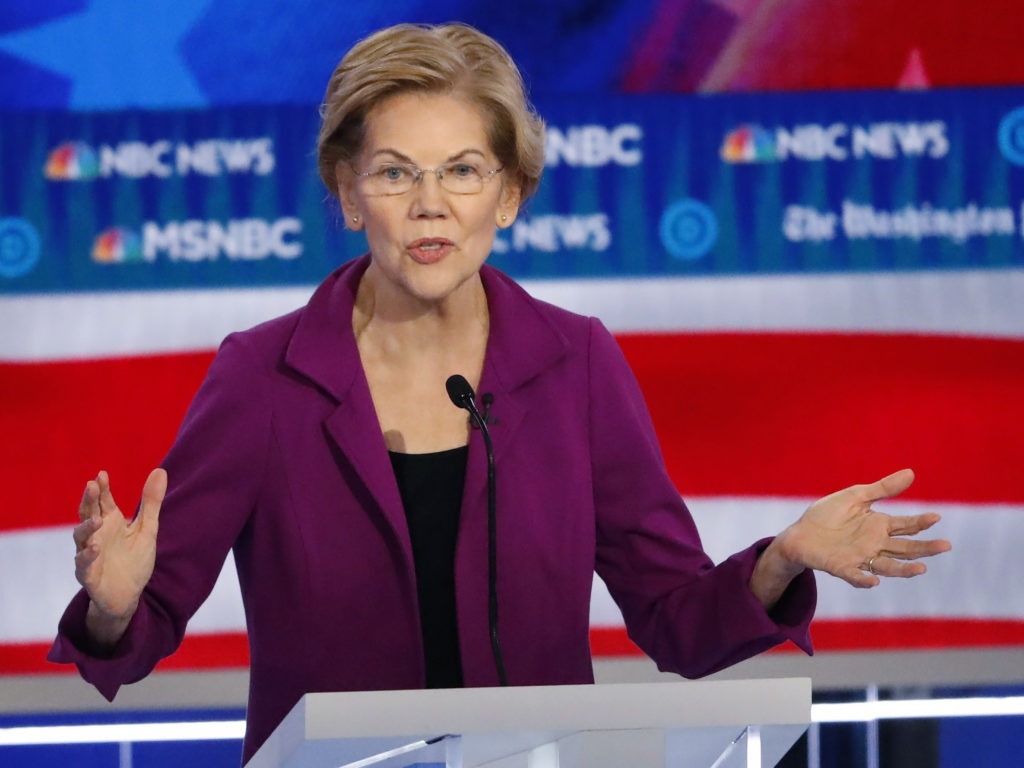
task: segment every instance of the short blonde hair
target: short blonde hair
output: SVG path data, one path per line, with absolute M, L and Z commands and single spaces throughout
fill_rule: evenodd
M 448 93 L 466 98 L 481 109 L 488 121 L 488 136 L 492 149 L 510 179 L 519 184 L 523 202 L 537 190 L 544 165 L 544 124 L 528 100 L 520 71 L 501 44 L 470 26 L 458 22 L 438 25 L 400 24 L 381 30 L 358 42 L 343 58 L 330 78 L 320 112 L 322 120 L 317 143 L 319 174 L 331 194 L 338 195 L 336 169 L 339 162 L 352 162 L 361 150 L 365 137 L 365 119 L 371 109 L 389 97 L 404 92 Z

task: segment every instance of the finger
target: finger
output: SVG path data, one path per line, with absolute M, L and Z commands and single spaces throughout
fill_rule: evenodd
M 872 566 L 874 573 L 880 576 L 892 578 L 909 578 L 926 573 L 927 569 L 925 563 L 907 561 L 888 556 L 881 556 L 873 559 Z
M 167 475 L 165 469 L 157 468 L 150 473 L 143 488 L 140 508 L 135 525 L 140 525 L 142 529 L 150 531 L 153 536 L 157 534 L 160 508 L 167 489 Z
M 849 567 L 837 573 L 837 576 L 856 588 L 866 589 L 871 588 L 880 584 L 880 580 L 878 576 L 859 567 Z
M 102 526 L 102 518 L 98 517 L 91 517 L 84 520 L 77 526 L 73 530 L 73 539 L 76 544 L 76 553 L 89 546 L 91 536 Z
M 870 501 L 875 501 L 896 496 L 908 488 L 913 482 L 915 477 L 913 471 L 909 468 L 898 471 L 864 487 L 864 491 Z
M 889 519 L 889 534 L 892 536 L 905 536 L 914 535 L 930 528 L 942 519 L 938 513 L 924 513 L 924 514 L 909 516 L 891 516 Z
M 75 557 L 75 561 L 76 567 L 86 568 L 94 562 L 99 556 L 99 551 L 97 547 L 90 546 L 77 553 Z
M 75 557 L 75 575 L 78 582 L 84 587 L 89 587 L 90 568 L 97 559 L 99 555 L 98 549 L 94 547 L 89 547 L 77 553 Z
M 943 539 L 923 540 L 894 539 L 881 551 L 880 556 L 904 560 L 911 560 L 926 557 L 930 557 L 950 551 L 952 547 L 950 542 Z
M 110 487 L 109 477 L 107 471 L 99 471 L 96 481 L 99 487 L 99 497 L 98 501 L 100 514 L 105 516 L 114 512 L 121 513 L 113 497 Z
M 80 504 L 79 513 L 79 518 L 83 521 L 100 514 L 98 502 L 99 494 L 99 488 L 98 483 L 94 480 L 89 480 L 86 485 Z

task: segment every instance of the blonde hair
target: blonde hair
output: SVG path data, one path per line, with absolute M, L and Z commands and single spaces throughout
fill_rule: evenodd
M 358 42 L 341 61 L 330 78 L 320 113 L 322 119 L 317 144 L 319 173 L 328 190 L 337 197 L 337 163 L 353 161 L 362 148 L 368 111 L 387 98 L 403 92 L 447 93 L 462 97 L 480 108 L 488 122 L 488 136 L 491 147 L 510 179 L 519 184 L 523 202 L 537 190 L 544 165 L 544 124 L 528 100 L 520 72 L 506 50 L 492 38 L 461 22 L 436 25 L 400 24 L 381 30 Z

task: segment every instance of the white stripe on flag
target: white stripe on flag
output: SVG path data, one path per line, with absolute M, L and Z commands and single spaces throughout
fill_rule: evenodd
M 1019 542 L 1024 540 L 1024 505 L 926 503 L 892 501 L 876 504 L 879 510 L 895 515 L 910 515 L 930 511 L 941 513 L 943 520 L 923 536 L 952 540 L 953 552 L 927 560 L 928 574 L 910 580 L 888 579 L 878 588 L 868 590 L 854 589 L 835 577 L 819 574 L 817 618 L 955 618 L 1024 619 L 1024 591 L 1011 587 L 1024 583 L 1024 559 L 1019 556 Z M 696 497 L 686 499 L 708 552 L 717 563 L 762 537 L 774 535 L 796 520 L 813 499 Z M 591 613 L 594 626 L 620 626 L 622 618 L 603 584 L 596 583 Z
M 0 643 L 49 641 L 53 639 L 61 613 L 78 589 L 74 574 L 72 527 L 60 527 L 0 533 Z M 229 556 L 211 595 L 189 623 L 189 633 L 212 633 L 244 630 L 245 620 L 233 558 Z
M 1020 297 L 1024 295 L 1024 269 L 982 271 L 565 280 L 523 281 L 524 288 L 539 298 L 583 314 L 597 316 L 614 332 L 661 331 L 828 331 L 942 334 L 1024 338 L 1024 313 L 1020 309 Z M 304 305 L 312 287 L 289 288 L 192 290 L 0 297 L 0 360 L 51 360 L 212 349 L 228 334 Z
M 912 580 L 888 579 L 879 589 L 857 590 L 830 576 L 820 575 L 818 618 L 895 618 L 899 617 L 1017 619 L 1024 617 L 1024 591 L 1000 587 L 1024 583 L 1024 559 L 1019 557 L 1018 543 L 1024 539 L 1024 505 L 977 504 L 940 504 L 892 501 L 878 505 L 880 509 L 899 516 L 934 510 L 944 516 L 932 534 L 954 541 L 954 552 L 928 561 L 929 574 Z M 37 642 L 51 639 L 64 606 L 77 589 L 73 574 L 71 528 L 60 527 L 0 534 L 0 642 Z M 699 498 L 688 499 L 706 548 L 716 563 L 761 537 L 773 535 L 795 520 L 812 500 L 785 498 Z M 244 617 L 233 560 L 229 557 L 213 592 L 189 625 L 190 633 L 197 634 L 244 630 Z M 596 580 L 590 618 L 595 626 L 621 626 L 622 618 L 603 584 Z

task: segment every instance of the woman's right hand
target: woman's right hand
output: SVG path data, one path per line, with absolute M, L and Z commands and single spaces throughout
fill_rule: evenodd
M 152 471 L 146 481 L 138 514 L 132 522 L 126 519 L 113 498 L 107 473 L 103 471 L 86 485 L 79 512 L 80 522 L 73 532 L 77 553 L 75 559 L 76 577 L 91 598 L 86 625 L 93 640 L 103 646 L 113 645 L 123 634 L 138 605 L 143 590 L 154 570 L 159 511 L 167 486 L 167 473 L 159 468 Z

